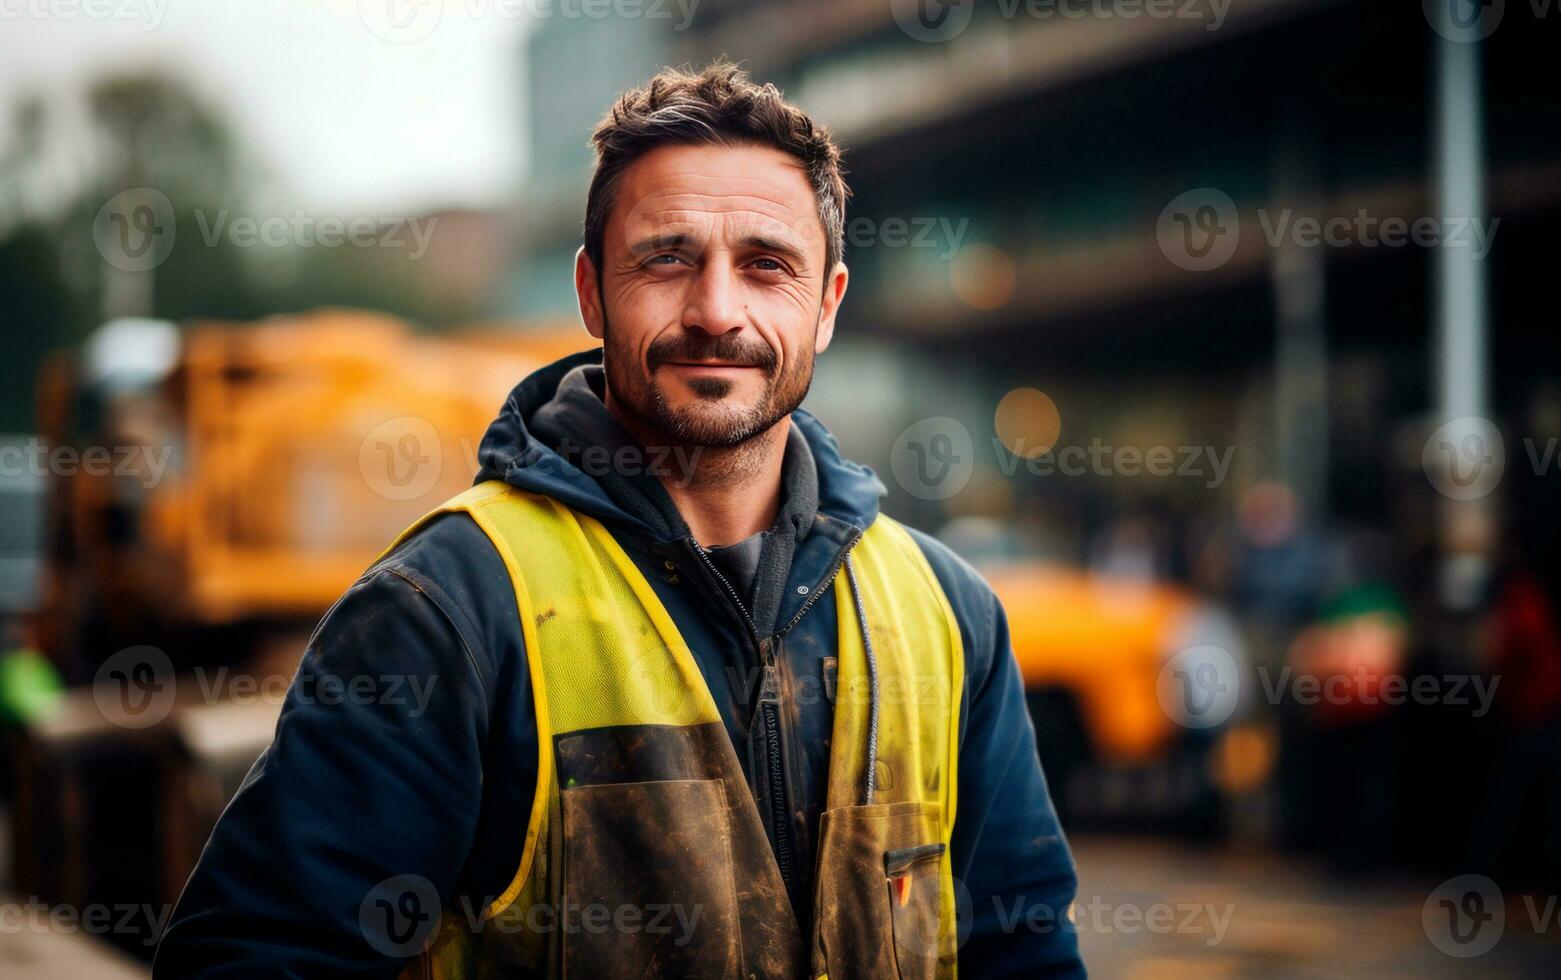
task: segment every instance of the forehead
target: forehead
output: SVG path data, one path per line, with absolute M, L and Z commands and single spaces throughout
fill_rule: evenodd
M 799 160 L 770 146 L 662 146 L 636 159 L 622 174 L 606 230 L 609 241 L 630 242 L 648 235 L 683 233 L 703 235 L 784 234 L 792 243 L 822 246 L 822 227 L 817 212 L 816 199 Z

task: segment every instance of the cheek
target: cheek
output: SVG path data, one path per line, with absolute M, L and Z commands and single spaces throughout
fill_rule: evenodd
M 606 301 L 606 315 L 611 331 L 619 335 L 618 343 L 640 350 L 648 346 L 665 328 L 678 322 L 684 305 L 677 290 L 662 282 L 626 283 L 615 292 L 608 294 Z
M 762 316 L 755 316 L 767 340 L 781 354 L 788 368 L 796 361 L 805 360 L 813 355 L 818 323 L 818 310 L 817 306 L 800 303 L 789 295 L 781 298 L 769 297 L 768 307 Z

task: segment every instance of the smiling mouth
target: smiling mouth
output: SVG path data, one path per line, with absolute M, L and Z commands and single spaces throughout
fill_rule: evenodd
M 735 364 L 719 362 L 694 362 L 668 361 L 663 365 L 683 370 L 701 372 L 705 371 L 718 372 L 749 370 L 760 370 L 760 366 L 751 364 Z

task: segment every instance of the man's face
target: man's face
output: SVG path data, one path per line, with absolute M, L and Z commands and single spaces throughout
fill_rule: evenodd
M 800 404 L 810 385 L 815 355 L 827 348 L 846 281 L 845 266 L 825 270 L 824 234 L 815 198 L 799 163 L 782 151 L 756 146 L 668 146 L 646 153 L 623 172 L 605 229 L 601 270 L 582 251 L 577 258 L 576 283 L 583 318 L 592 335 L 603 340 L 608 392 L 612 407 L 652 435 L 674 443 L 716 447 L 737 445 L 768 430 Z

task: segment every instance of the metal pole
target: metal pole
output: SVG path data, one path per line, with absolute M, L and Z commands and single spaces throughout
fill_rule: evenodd
M 1435 120 L 1436 200 L 1444 230 L 1454 221 L 1486 221 L 1485 169 L 1481 118 L 1483 94 L 1480 41 L 1454 41 L 1438 35 L 1436 42 Z M 1438 395 L 1442 421 L 1488 412 L 1486 376 L 1488 322 L 1485 272 L 1482 259 L 1467 242 L 1450 246 L 1444 242 L 1436 251 L 1438 338 Z
M 1483 101 L 1481 31 L 1455 22 L 1450 1 L 1429 5 L 1442 22 L 1436 26 L 1433 93 L 1435 205 L 1443 233 L 1434 258 L 1436 334 L 1435 365 L 1438 426 L 1458 420 L 1484 419 L 1489 415 L 1487 282 L 1484 260 L 1465 235 L 1462 241 L 1449 241 L 1450 231 L 1463 222 L 1484 224 L 1487 214 L 1482 118 Z M 1469 610 L 1478 604 L 1490 572 L 1490 558 L 1494 545 L 1494 498 L 1483 494 L 1471 499 L 1448 499 L 1441 501 L 1441 599 L 1452 610 Z M 1493 437 L 1476 435 L 1456 439 L 1454 444 L 1469 447 L 1477 460 L 1488 459 L 1483 440 Z M 1471 421 L 1459 425 L 1459 432 L 1492 431 L 1487 423 Z

